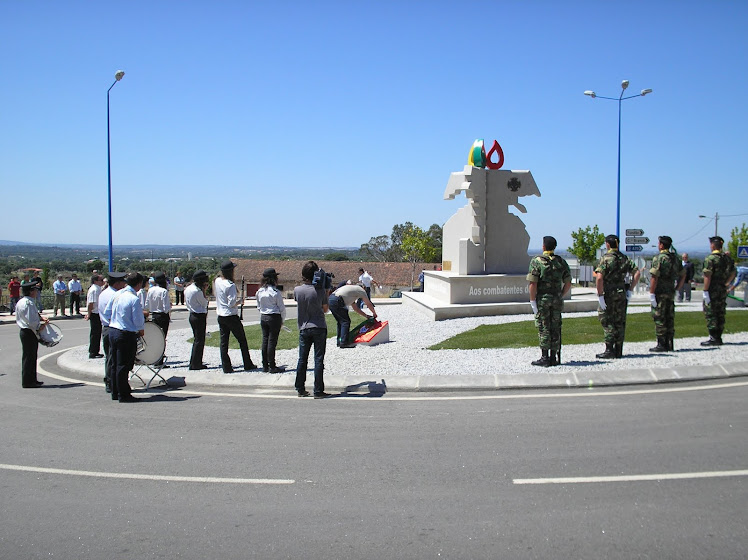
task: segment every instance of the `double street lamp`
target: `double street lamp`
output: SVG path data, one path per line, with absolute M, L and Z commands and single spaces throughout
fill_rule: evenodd
M 583 93 L 593 98 L 597 98 L 618 101 L 618 159 L 617 182 L 617 200 L 616 223 L 616 235 L 620 238 L 620 195 L 621 191 L 620 186 L 621 156 L 621 104 L 623 100 L 629 99 L 637 97 L 642 97 L 652 92 L 652 89 L 644 89 L 638 94 L 625 97 L 623 95 L 629 85 L 629 80 L 623 80 L 621 84 L 622 91 L 618 98 L 599 96 L 594 91 L 588 90 Z
M 113 271 L 112 224 L 111 186 L 111 170 L 110 147 L 110 90 L 122 79 L 125 74 L 123 70 L 118 70 L 115 74 L 115 80 L 107 91 L 107 148 L 108 170 L 108 248 L 109 272 Z

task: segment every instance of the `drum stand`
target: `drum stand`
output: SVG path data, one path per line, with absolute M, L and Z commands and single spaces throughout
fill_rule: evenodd
M 160 373 L 164 366 L 166 358 L 166 356 L 164 356 L 160 364 L 149 364 L 136 360 L 135 364 L 138 367 L 129 374 L 129 381 L 134 377 L 137 377 L 145 387 L 146 390 L 149 390 L 155 378 L 159 378 L 160 382 L 166 386 L 170 386 L 168 382 Z M 148 369 L 152 374 L 150 380 L 146 383 L 144 379 L 137 373 L 144 367 Z

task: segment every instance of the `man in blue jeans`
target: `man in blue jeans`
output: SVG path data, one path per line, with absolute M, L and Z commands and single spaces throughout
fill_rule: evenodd
M 313 261 L 309 261 L 302 267 L 302 274 L 303 284 L 294 288 L 294 298 L 297 303 L 297 319 L 299 331 L 299 357 L 295 385 L 299 397 L 306 397 L 310 395 L 305 388 L 308 358 L 313 345 L 314 348 L 314 398 L 319 399 L 331 396 L 324 392 L 324 382 L 323 378 L 327 333 L 327 328 L 324 314 L 329 310 L 327 291 L 322 288 L 315 288 L 312 284 L 314 274 L 320 267 Z

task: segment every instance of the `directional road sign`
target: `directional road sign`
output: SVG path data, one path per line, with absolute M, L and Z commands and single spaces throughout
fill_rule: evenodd
M 640 245 L 626 245 L 626 252 L 638 252 L 643 250 L 643 247 Z
M 632 237 L 626 237 L 625 240 L 626 243 L 635 243 L 637 244 L 642 243 L 646 244 L 650 242 L 650 239 L 647 237 L 643 237 L 636 236 Z
M 640 229 L 626 229 L 625 232 L 626 236 L 640 236 L 644 234 L 644 230 Z
M 740 259 L 748 259 L 748 245 L 739 245 L 737 251 L 737 257 Z

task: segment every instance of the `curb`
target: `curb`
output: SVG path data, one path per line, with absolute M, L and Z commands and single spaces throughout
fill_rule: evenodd
M 555 374 L 542 372 L 522 374 L 460 375 L 400 375 L 374 380 L 371 376 L 355 375 L 329 375 L 325 377 L 325 390 L 343 393 L 427 392 L 492 391 L 530 389 L 572 389 L 717 380 L 748 376 L 748 362 L 730 362 L 706 366 L 686 366 L 675 368 L 655 368 L 589 372 L 583 375 L 575 373 Z M 163 376 L 178 380 L 180 386 L 244 388 L 255 391 L 294 391 L 294 370 L 281 374 L 270 374 L 259 372 L 239 372 L 232 374 L 224 374 L 216 370 L 189 371 L 184 375 L 179 375 L 185 370 L 162 370 Z M 57 357 L 57 365 L 66 371 L 101 382 L 103 375 L 103 359 L 84 361 L 71 358 L 72 347 Z

